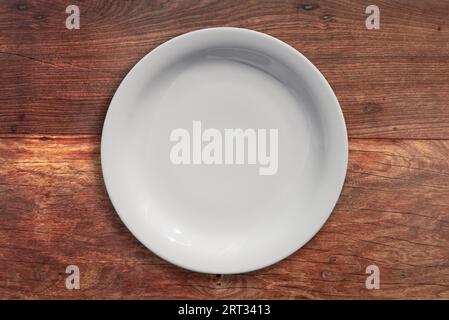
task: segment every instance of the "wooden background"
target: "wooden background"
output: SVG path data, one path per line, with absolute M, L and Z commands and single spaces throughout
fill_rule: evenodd
M 189 0 L 167 1 L 55 1 L 8 0 L 0 2 L 0 298 L 295 298 L 418 298 L 449 299 L 449 1 L 427 0 L 323 1 L 319 0 L 257 1 Z M 162 260 L 143 247 L 127 230 L 118 218 L 105 191 L 100 168 L 99 145 L 102 124 L 111 98 L 127 71 L 148 52 L 170 38 L 192 30 L 215 26 L 233 26 L 250 28 L 278 37 L 303 53 L 321 70 L 335 91 L 344 112 L 350 139 L 350 158 L 346 182 L 339 202 L 326 225 L 305 247 L 278 264 L 253 273 L 230 276 L 198 274 L 181 269 Z M 77 263 L 81 272 L 81 290 L 65 289 L 65 267 Z M 365 269 L 370 263 L 379 266 L 381 273 L 381 290 L 366 290 Z M 367 30 L 365 9 L 368 4 L 377 4 L 381 11 L 381 30 Z M 81 30 L 67 30 L 65 7 L 70 4 L 80 5 Z

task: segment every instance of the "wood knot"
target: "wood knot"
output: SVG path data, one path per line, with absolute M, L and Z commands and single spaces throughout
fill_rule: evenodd
M 221 281 L 223 277 L 223 275 L 219 274 L 217 274 L 216 277 L 217 281 L 216 279 L 216 285 L 220 287 L 222 285 L 222 281 Z
M 16 5 L 16 9 L 19 11 L 23 11 L 27 10 L 31 8 L 31 6 L 26 3 L 20 3 Z
M 331 22 L 337 21 L 334 18 L 334 16 L 327 14 L 323 15 L 321 17 L 322 20 L 327 21 L 333 21 Z
M 382 106 L 376 103 L 369 103 L 363 106 L 363 112 L 368 114 L 372 114 L 377 113 L 382 111 Z
M 319 8 L 321 7 L 317 4 L 302 4 L 301 7 L 303 10 L 308 11 L 314 10 Z

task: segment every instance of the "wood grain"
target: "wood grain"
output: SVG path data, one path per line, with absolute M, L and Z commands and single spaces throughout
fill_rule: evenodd
M 365 29 L 365 9 L 372 1 L 288 0 L 283 1 L 253 0 L 157 0 L 151 1 L 99 0 L 71 1 L 5 0 L 0 5 L 0 299 L 17 298 L 138 298 L 243 298 L 297 299 L 302 298 L 378 298 L 449 299 L 449 1 L 375 0 L 381 11 L 381 30 L 371 31 Z M 248 274 L 231 276 L 197 274 L 175 267 L 151 253 L 134 238 L 118 218 L 105 191 L 99 163 L 99 136 L 109 102 L 123 77 L 136 62 L 155 47 L 177 35 L 201 28 L 219 26 L 245 27 L 275 36 L 301 51 L 321 70 L 335 91 L 344 112 L 350 138 L 350 162 L 344 189 L 337 206 L 323 229 L 303 248 L 285 260 L 268 268 Z M 81 267 L 81 290 L 66 290 L 64 269 L 71 263 Z M 381 290 L 366 290 L 365 267 L 372 264 L 380 266 Z M 67 4 L 78 4 L 81 11 L 81 30 L 66 30 Z
M 276 298 L 449 298 L 449 141 L 429 141 L 351 139 L 349 169 L 343 193 L 331 217 L 317 236 L 298 252 L 274 266 L 252 273 L 233 276 L 207 275 L 190 272 L 174 266 L 157 257 L 141 245 L 122 224 L 111 205 L 103 185 L 99 159 L 99 136 L 72 136 L 11 135 L 0 138 L 0 298 Z M 81 290 L 66 290 L 64 268 L 69 264 L 78 264 L 81 271 Z M 365 267 L 372 264 L 378 265 L 381 271 L 381 290 L 367 290 L 365 286 Z
M 449 2 L 437 0 L 419 1 L 403 0 L 399 1 L 379 0 L 375 2 L 381 9 L 381 30 L 369 31 L 365 27 L 367 1 L 314 1 L 298 0 L 276 1 L 161 0 L 149 1 L 70 1 L 79 5 L 81 12 L 81 30 L 69 30 L 65 28 L 67 1 L 7 0 L 0 3 L 0 133 L 59 134 L 99 134 L 110 99 L 127 71 L 145 54 L 160 44 L 179 34 L 205 27 L 232 26 L 249 28 L 267 33 L 285 41 L 306 55 L 324 74 L 334 89 L 345 113 L 350 138 L 380 138 L 449 139 L 449 55 Z

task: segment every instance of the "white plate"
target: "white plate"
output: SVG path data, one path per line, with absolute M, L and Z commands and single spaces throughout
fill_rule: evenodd
M 119 87 L 110 105 L 104 125 L 101 144 L 102 169 L 108 193 L 118 214 L 129 229 L 146 247 L 161 257 L 179 266 L 195 271 L 220 274 L 248 272 L 270 265 L 292 254 L 315 235 L 329 216 L 340 194 L 346 173 L 348 150 L 346 127 L 339 104 L 331 88 L 323 76 L 304 56 L 280 40 L 255 31 L 235 28 L 214 28 L 191 32 L 170 40 L 147 54 L 129 73 Z M 243 143 L 232 135 L 247 135 Z

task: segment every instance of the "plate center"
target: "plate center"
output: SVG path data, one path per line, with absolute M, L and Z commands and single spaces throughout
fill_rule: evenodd
M 176 72 L 164 76 L 164 83 L 157 92 L 149 91 L 138 107 L 139 112 L 134 120 L 138 123 L 133 134 L 139 142 L 135 147 L 136 171 L 145 176 L 143 188 L 152 204 L 156 204 L 164 212 L 170 212 L 169 221 L 176 221 L 176 229 L 188 232 L 229 236 L 228 231 L 243 232 L 259 221 L 269 224 L 273 220 L 282 218 L 288 208 L 285 203 L 293 203 L 291 190 L 304 189 L 302 174 L 306 162 L 312 160 L 309 155 L 310 135 L 302 101 L 294 96 L 283 84 L 266 72 L 245 63 L 222 59 L 203 59 L 180 67 Z

